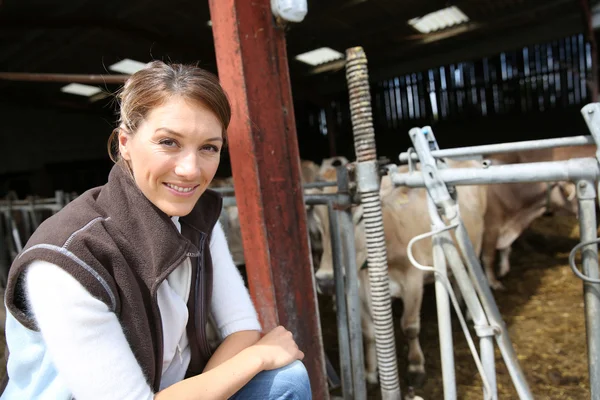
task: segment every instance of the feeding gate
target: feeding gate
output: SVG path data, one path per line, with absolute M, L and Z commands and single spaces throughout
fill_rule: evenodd
M 400 162 L 410 164 L 409 172 L 400 172 L 398 166 L 388 166 L 388 172 L 394 185 L 426 189 L 432 231 L 412 238 L 407 247 L 409 258 L 414 267 L 435 273 L 435 283 L 444 392 L 445 400 L 457 399 L 450 313 L 450 302 L 454 307 L 483 382 L 484 399 L 498 399 L 493 344 L 498 346 L 520 399 L 533 399 L 532 394 L 519 363 L 503 320 L 459 212 L 456 185 L 483 185 L 501 183 L 570 181 L 576 185 L 581 241 L 570 253 L 569 262 L 575 275 L 583 280 L 591 399 L 600 398 L 600 318 L 600 290 L 596 222 L 596 185 L 600 175 L 600 149 L 594 158 L 575 158 L 570 160 L 513 164 L 492 166 L 483 161 L 480 168 L 448 168 L 445 158 L 480 158 L 485 155 L 566 146 L 600 144 L 600 103 L 591 103 L 580 110 L 592 135 L 458 148 L 440 150 L 431 127 L 413 128 L 408 132 L 414 147 L 399 155 Z M 356 176 L 358 192 L 365 212 L 369 275 L 382 399 L 400 399 L 385 247 L 383 241 L 379 184 L 365 53 L 358 47 L 347 50 L 346 69 L 356 155 Z M 447 275 L 449 265 L 472 319 L 479 342 L 478 352 Z M 432 238 L 433 266 L 420 265 L 412 255 L 413 244 L 428 237 Z M 583 273 L 575 266 L 575 254 L 582 251 Z M 420 165 L 419 170 L 414 165 L 417 161 Z

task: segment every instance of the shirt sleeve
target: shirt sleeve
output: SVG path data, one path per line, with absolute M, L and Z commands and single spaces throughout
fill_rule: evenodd
M 213 289 L 211 303 L 212 314 L 222 339 L 235 332 L 246 330 L 255 330 L 262 331 L 256 311 L 242 277 L 232 258 L 221 223 L 217 222 L 211 237 L 210 249 L 213 266 Z
M 76 279 L 56 265 L 43 261 L 34 261 L 28 267 L 25 284 L 29 305 L 58 373 L 72 393 L 73 397 L 80 400 L 121 399 L 154 399 L 153 392 L 131 350 L 117 317 L 104 302 L 92 296 Z

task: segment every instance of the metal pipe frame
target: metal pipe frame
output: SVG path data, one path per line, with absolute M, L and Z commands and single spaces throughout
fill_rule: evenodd
M 530 182 L 576 181 L 582 180 L 597 181 L 600 177 L 600 171 L 597 160 L 593 158 L 575 158 L 565 161 L 558 161 L 512 164 L 486 167 L 487 168 L 457 168 L 438 170 L 439 178 L 449 185 L 465 185 Z M 418 187 L 425 187 L 425 178 L 421 171 L 415 171 L 407 173 L 398 173 L 392 170 L 391 175 L 393 183 L 397 186 Z
M 468 310 L 472 317 L 476 333 L 480 341 L 480 357 L 491 392 L 490 394 L 484 392 L 484 398 L 497 399 L 497 389 L 495 376 L 494 329 L 490 325 L 463 263 L 460 255 L 449 232 L 445 231 L 438 234 L 433 238 L 438 240 L 442 250 L 441 256 L 445 256 L 451 269 Z M 446 354 L 450 351 L 442 349 L 442 334 L 452 337 L 452 332 L 450 326 L 444 330 L 439 327 L 442 359 L 442 370 L 454 368 L 454 358 Z M 456 392 L 454 374 L 454 369 L 451 374 L 444 376 L 444 399 L 456 399 Z M 432 229 L 438 230 L 446 226 L 438 214 L 432 199 L 428 195 L 429 211 L 432 222 Z M 456 205 L 457 210 L 455 219 L 450 225 L 457 223 L 461 219 Z M 434 262 L 436 252 L 434 241 Z M 448 298 L 444 287 L 444 297 Z M 436 290 L 436 302 L 439 295 Z M 451 379 L 451 384 L 445 381 Z M 450 359 L 445 361 L 444 357 Z
M 495 166 L 480 168 L 456 168 L 431 171 L 425 168 L 421 171 L 399 174 L 392 168 L 389 173 L 395 186 L 428 187 L 431 180 L 439 179 L 446 185 L 466 185 L 523 182 L 574 181 L 577 185 L 577 194 L 579 202 L 579 215 L 582 243 L 587 243 L 582 254 L 584 275 L 591 280 L 597 280 L 599 276 L 595 205 L 596 193 L 593 184 L 599 180 L 600 174 L 599 158 L 581 158 L 565 161 L 558 161 Z M 532 398 L 529 389 L 519 366 L 504 324 L 465 228 L 457 214 L 452 222 L 459 222 L 456 235 L 459 246 L 466 260 L 470 275 L 492 325 L 499 327 L 501 332 L 496 338 L 501 352 L 520 398 Z M 584 297 L 586 309 L 586 327 L 591 394 L 592 399 L 600 398 L 600 321 L 597 317 L 600 310 L 600 283 L 584 280 Z M 600 121 L 594 121 L 600 117 L 600 102 L 584 106 L 581 111 L 592 134 L 590 142 L 580 144 L 600 143 Z M 545 146 L 552 142 L 544 141 L 532 141 L 524 148 L 511 144 L 507 146 L 497 145 L 496 149 L 502 152 L 529 149 L 537 143 Z M 473 155 L 476 151 L 456 149 L 451 155 L 458 156 Z M 566 145 L 565 142 L 555 141 L 552 147 Z M 430 155 L 437 151 L 436 155 L 445 154 L 435 148 Z M 493 354 L 493 350 L 486 347 L 486 352 Z M 595 155 L 600 156 L 600 147 Z M 482 358 L 485 349 L 482 345 Z
M 435 285 L 438 325 L 438 333 L 439 337 L 443 385 L 444 400 L 456 400 L 457 398 L 452 328 L 449 296 L 440 278 L 436 273 L 435 278 Z M 443 237 L 439 234 L 432 237 L 432 243 L 433 265 L 439 274 L 447 278 L 447 267 L 443 244 Z M 431 198 L 427 196 L 432 231 L 442 229 L 445 225 L 437 213 L 437 210 Z
M 591 399 L 600 399 L 600 284 L 584 281 L 583 286 L 586 322 L 586 331 L 588 351 L 588 359 Z M 597 238 L 596 211 L 596 201 L 597 195 L 593 181 L 580 180 L 577 184 L 577 191 L 581 242 L 594 242 Z M 583 274 L 588 278 L 599 279 L 598 254 L 598 244 L 590 244 L 582 247 Z
M 359 292 L 358 269 L 356 262 L 355 235 L 354 234 L 355 227 L 353 221 L 351 206 L 347 206 L 341 207 L 338 203 L 337 208 L 338 222 L 340 226 L 342 242 L 344 271 L 345 271 L 347 292 L 345 297 L 347 305 L 348 321 L 348 327 L 350 338 L 351 361 L 354 391 L 354 400 L 366 400 L 367 396 L 365 377 L 364 353 L 363 346 L 361 315 L 361 301 Z M 350 183 L 348 171 L 343 165 L 337 168 L 337 177 L 338 193 L 347 195 L 351 200 L 350 187 Z
M 433 227 L 439 230 L 446 226 L 441 218 L 441 214 L 451 221 L 451 225 L 462 227 L 459 209 L 456 199 L 457 191 L 452 186 L 452 194 L 446 184 L 439 177 L 439 173 L 447 168 L 446 164 L 440 160 L 436 160 L 430 153 L 439 149 L 435 136 L 430 126 L 422 129 L 416 128 L 410 130 L 409 134 L 421 162 L 423 171 L 425 175 L 425 185 L 427 189 L 428 208 Z M 495 361 L 493 343 L 494 330 L 489 324 L 474 292 L 482 293 L 477 284 L 474 291 L 472 280 L 477 273 L 472 273 L 470 279 L 464 272 L 464 267 L 449 232 L 444 231 L 437 237 L 442 241 L 444 250 L 453 270 L 457 272 L 455 276 L 460 289 L 464 293 L 465 301 L 469 308 L 473 310 L 475 317 L 475 327 L 480 340 L 482 366 L 490 393 L 483 391 L 486 399 L 497 399 L 497 394 L 495 374 Z M 449 325 L 444 330 L 440 327 L 440 341 L 443 345 L 443 335 L 452 335 Z M 468 262 L 469 254 L 464 251 L 470 243 L 466 246 L 460 243 L 461 236 L 457 232 L 457 239 Z M 513 370 L 517 376 L 512 376 L 514 381 L 522 378 L 517 366 Z M 506 360 L 506 364 L 516 364 L 516 358 Z M 441 348 L 442 356 L 449 357 L 448 351 Z M 448 384 L 449 395 L 454 394 L 455 390 Z M 450 361 L 442 361 L 448 364 L 453 363 L 453 356 Z M 447 294 L 442 297 L 447 300 Z M 444 307 L 443 300 L 440 306 Z M 434 245 L 434 255 L 436 250 Z M 447 379 L 448 373 L 444 378 Z
M 347 304 L 345 300 L 346 294 L 344 279 L 344 272 L 342 264 L 342 252 L 340 231 L 338 223 L 337 213 L 330 200 L 327 204 L 329 220 L 335 285 L 336 316 L 338 331 L 338 345 L 339 349 L 343 396 L 344 400 L 350 400 L 354 399 L 354 390 L 352 369 L 351 362 L 352 359 L 348 321 Z
M 335 182 L 323 181 L 313 182 L 301 185 L 303 189 L 317 188 L 332 187 L 337 185 Z M 225 186 L 223 187 L 210 188 L 210 189 L 223 195 L 234 195 L 234 186 Z
M 493 154 L 531 150 L 545 149 L 563 146 L 578 146 L 590 144 L 595 144 L 594 138 L 589 135 L 584 136 L 579 136 L 537 140 L 515 142 L 467 147 L 444 149 L 431 151 L 431 155 L 435 158 L 456 158 L 475 157 Z M 418 155 L 414 152 L 408 151 L 399 154 L 399 161 L 402 163 L 408 163 L 410 154 L 411 161 L 419 161 Z

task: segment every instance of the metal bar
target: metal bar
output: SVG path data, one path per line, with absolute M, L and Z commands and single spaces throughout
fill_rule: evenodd
M 344 254 L 343 265 L 345 266 L 346 286 L 346 297 L 348 322 L 348 327 L 350 338 L 351 361 L 354 390 L 354 400 L 366 400 L 367 396 L 365 376 L 364 352 L 362 332 L 361 315 L 361 301 L 359 292 L 358 269 L 356 262 L 355 235 L 354 236 L 355 227 L 353 221 L 351 208 L 349 208 L 339 211 L 338 219 L 342 236 L 342 247 Z M 348 193 L 349 187 L 348 170 L 342 166 L 337 168 L 337 172 L 338 192 L 344 193 Z
M 479 339 L 481 352 L 480 356 L 486 377 L 488 381 L 493 399 L 497 399 L 497 389 L 495 372 L 494 337 L 493 330 L 489 323 L 471 280 L 468 275 L 459 253 L 449 232 L 443 232 L 441 238 L 443 249 L 456 281 L 463 295 L 463 298 L 471 316 L 475 327 L 475 331 Z M 487 351 L 490 347 L 492 350 L 491 354 Z
M 597 146 L 596 151 L 596 158 L 600 161 L 600 146 L 597 145 L 600 144 L 600 103 L 590 103 L 582 107 L 580 111 L 585 122 L 591 134 L 594 139 Z
M 437 236 L 449 265 L 453 273 L 456 282 L 462 294 L 466 305 L 471 315 L 474 324 L 476 333 L 480 340 L 480 348 L 482 351 L 480 356 L 486 377 L 492 393 L 492 398 L 496 400 L 497 396 L 495 369 L 495 358 L 493 350 L 493 332 L 471 281 L 463 263 L 461 257 L 449 232 L 442 232 Z M 445 225 L 438 214 L 432 199 L 428 196 L 430 215 L 437 229 L 441 228 Z M 460 219 L 460 215 L 457 211 L 455 219 L 450 223 L 455 225 Z M 492 350 L 491 355 L 487 350 L 491 347 Z M 455 204 L 455 208 L 459 207 Z
M 21 81 L 46 82 L 55 82 L 70 83 L 74 82 L 79 83 L 86 83 L 95 84 L 99 83 L 104 84 L 123 84 L 131 75 L 105 75 L 83 74 L 69 74 L 47 73 L 33 73 L 11 72 L 0 72 L 0 80 Z
M 307 205 L 321 205 L 326 204 L 331 201 L 337 206 L 348 206 L 354 204 L 352 199 L 350 195 L 346 194 L 338 193 L 324 193 L 320 194 L 304 194 L 304 203 Z M 235 197 L 227 196 L 223 196 L 223 207 L 225 207 L 237 205 L 237 201 Z
M 336 186 L 336 182 L 323 181 L 325 182 L 313 182 L 301 185 L 303 189 L 319 188 L 328 187 L 332 187 Z M 234 186 L 228 186 L 226 187 L 222 187 L 210 188 L 212 190 L 219 193 L 223 195 L 234 195 Z
M 31 206 L 19 205 L 12 206 L 8 206 L 0 205 L 0 211 L 10 210 L 31 211 Z M 36 205 L 34 206 L 36 211 L 47 210 L 54 211 L 56 212 L 63 208 L 59 205 L 53 205 L 47 204 L 49 205 Z
M 585 308 L 590 388 L 591 399 L 600 399 L 600 284 L 587 282 L 584 281 L 583 285 Z M 579 207 L 579 219 L 581 243 L 597 240 L 596 207 L 596 194 L 593 181 L 578 181 L 577 186 L 577 192 Z M 583 275 L 593 279 L 599 279 L 598 254 L 598 247 L 596 243 L 582 247 Z
M 449 296 L 443 283 L 437 273 L 435 276 L 435 287 L 438 323 L 438 335 L 440 343 L 440 349 L 442 372 L 443 393 L 445 400 L 455 400 L 457 397 L 455 367 L 452 330 Z M 443 276 L 447 277 L 447 267 L 442 244 L 442 239 L 438 234 L 432 238 L 433 264 L 434 268 Z M 434 222 L 432 218 L 431 230 L 436 230 L 444 227 Z M 428 195 L 428 204 L 433 206 L 433 210 L 430 208 L 430 215 L 432 211 L 437 213 L 435 206 Z
M 521 400 L 526 400 L 533 399 L 531 391 L 520 366 L 514 349 L 510 340 L 507 329 L 486 279 L 481 266 L 478 261 L 478 257 L 474 249 L 470 240 L 464 224 L 460 220 L 456 233 L 456 238 L 462 253 L 464 257 L 475 288 L 481 300 L 484 309 L 488 317 L 490 324 L 498 328 L 500 333 L 496 335 L 496 340 L 501 353 L 518 395 Z
M 431 155 L 435 158 L 453 158 L 494 154 L 501 153 L 543 149 L 564 146 L 579 146 L 591 144 L 596 144 L 592 136 L 579 136 L 549 139 L 524 141 L 507 143 L 476 146 L 445 149 L 431 151 Z M 399 159 L 401 163 L 408 163 L 409 152 L 404 152 L 399 154 Z M 417 153 L 412 153 L 411 158 L 415 161 L 419 160 Z
M 358 378 L 352 375 L 352 356 L 350 344 L 350 337 L 346 299 L 346 291 L 344 279 L 344 275 L 342 255 L 342 241 L 338 221 L 338 212 L 333 208 L 331 201 L 327 203 L 331 239 L 333 268 L 334 272 L 336 311 L 340 363 L 343 398 L 346 400 L 350 400 L 354 399 L 354 391 L 353 378 Z M 363 379 L 359 376 L 358 379 Z
M 302 195 L 298 144 L 286 49 L 285 30 L 276 26 L 271 10 L 271 0 L 209 0 L 209 5 L 219 78 L 232 104 L 232 117 L 229 129 L 229 150 L 233 175 L 250 292 L 264 330 L 269 331 L 281 324 L 292 332 L 299 347 L 305 354 L 303 362 L 309 374 L 313 399 L 329 399 L 323 343 L 313 271 L 311 265 L 306 216 Z
M 600 177 L 599 163 L 593 158 L 578 158 L 565 161 L 558 161 L 514 164 L 492 166 L 480 169 L 476 168 L 457 168 L 438 170 L 439 177 L 448 185 L 468 185 L 502 183 L 529 182 L 574 181 L 581 179 L 596 180 Z M 407 173 L 400 173 L 392 172 L 392 181 L 397 186 L 420 187 L 426 186 L 421 171 Z
M 495 361 L 494 340 L 493 336 L 480 337 L 480 357 L 491 392 L 491 394 L 488 394 L 485 388 L 483 389 L 484 399 L 490 398 L 494 400 L 498 400 Z

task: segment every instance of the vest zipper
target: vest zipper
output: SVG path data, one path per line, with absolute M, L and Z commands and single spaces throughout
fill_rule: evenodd
M 196 333 L 199 346 L 205 362 L 208 362 L 212 354 L 206 335 L 206 327 L 207 321 L 206 304 L 203 300 L 207 290 L 204 269 L 204 246 L 205 236 L 202 236 L 200 240 L 200 255 L 198 258 L 198 272 L 196 278 L 196 301 L 201 303 L 197 305 L 198 313 L 198 318 L 195 319 L 196 327 Z M 201 323 L 200 327 L 196 324 Z
M 183 366 L 183 360 L 181 347 L 180 346 L 178 342 L 177 347 L 177 352 L 179 356 L 181 366 L 182 364 Z
M 157 280 L 152 295 L 152 305 L 155 316 L 156 324 L 157 342 L 159 349 L 156 359 L 155 367 L 154 390 L 159 391 L 160 383 L 162 376 L 162 366 L 164 355 L 163 342 L 162 317 L 161 317 L 157 299 L 158 289 L 160 285 L 172 271 L 180 265 L 188 254 L 188 249 L 177 259 L 177 261 L 168 268 L 163 274 L 164 278 Z

